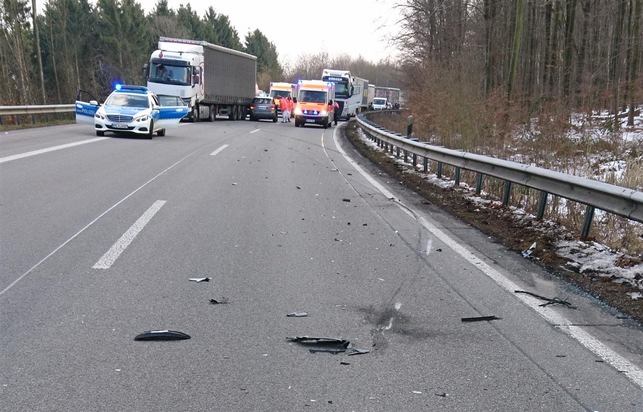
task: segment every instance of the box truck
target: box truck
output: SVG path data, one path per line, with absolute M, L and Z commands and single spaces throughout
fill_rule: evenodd
M 189 118 L 194 121 L 205 119 L 213 122 L 217 115 L 227 115 L 230 120 L 244 119 L 246 111 L 256 93 L 256 77 L 257 65 L 255 56 L 202 41 L 164 37 L 160 37 L 157 50 L 152 53 L 148 64 L 143 67 L 147 80 L 147 87 L 156 94 L 180 96 L 190 108 Z

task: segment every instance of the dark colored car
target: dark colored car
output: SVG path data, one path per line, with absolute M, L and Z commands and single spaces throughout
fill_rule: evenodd
M 277 122 L 278 120 L 277 108 L 274 101 L 272 97 L 267 96 L 265 97 L 255 97 L 252 102 L 248 109 L 248 114 L 251 121 L 262 119 L 268 119 Z

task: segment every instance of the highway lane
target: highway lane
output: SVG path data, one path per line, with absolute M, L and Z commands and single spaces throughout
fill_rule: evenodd
M 634 411 L 643 409 L 643 394 L 637 376 L 641 363 L 641 330 L 626 326 L 595 303 L 543 276 L 538 269 L 405 191 L 383 177 L 365 177 L 359 171 L 371 168 L 347 148 L 337 147 L 333 129 L 301 128 L 279 123 L 221 121 L 184 125 L 155 140 L 111 138 L 0 163 L 2 245 L 1 258 L 2 353 L 0 403 L 11 410 L 291 410 L 335 408 L 342 410 L 566 410 Z M 0 158 L 94 138 L 90 129 L 75 125 L 11 133 L 1 137 Z M 352 356 L 310 352 L 286 340 L 286 336 L 339 336 L 370 353 Z M 581 310 L 551 307 L 540 313 L 500 285 L 505 279 L 523 289 L 570 295 Z M 607 344 L 607 351 L 590 351 L 551 319 L 577 324 L 621 325 L 584 328 Z M 149 329 L 176 329 L 192 335 L 191 340 L 172 342 L 134 342 L 134 335 Z M 628 373 L 619 372 L 599 355 L 617 355 L 630 362 Z M 495 315 L 503 319 L 491 322 L 461 323 L 461 316 Z M 292 311 L 308 311 L 308 318 L 285 317 Z M 210 305 L 208 299 L 226 297 L 228 305 Z M 190 277 L 211 277 L 211 282 L 191 283 Z

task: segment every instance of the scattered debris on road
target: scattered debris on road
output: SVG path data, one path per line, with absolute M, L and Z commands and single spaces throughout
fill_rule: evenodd
M 171 330 L 152 330 L 141 333 L 134 338 L 135 341 L 162 341 L 181 340 L 190 339 L 191 337 L 183 332 Z
M 303 311 L 298 311 L 300 312 L 292 312 L 287 314 L 286 316 L 289 317 L 306 317 L 309 315 L 308 313 Z
M 539 299 L 546 301 L 546 303 L 540 304 L 539 307 L 544 307 L 555 304 L 559 304 L 567 307 L 570 309 L 578 309 L 569 302 L 565 300 L 556 297 L 552 298 L 548 298 L 531 292 L 519 290 L 515 290 L 515 293 L 519 293 L 526 294 Z
M 212 304 L 225 304 L 229 303 L 229 300 L 226 298 L 224 297 L 218 300 L 216 299 L 210 299 L 210 301 L 208 301 Z
M 210 280 L 210 278 L 209 277 L 206 277 L 202 278 L 189 278 L 190 281 L 193 281 L 198 283 L 203 282 L 209 282 Z
M 327 337 L 319 337 L 299 336 L 297 337 L 288 337 L 287 340 L 301 345 L 307 347 L 310 353 L 315 353 L 322 352 L 335 354 L 340 353 L 348 353 L 348 355 L 355 355 L 368 353 L 370 351 L 354 348 L 349 340 L 339 338 Z
M 474 322 L 485 321 L 500 320 L 501 318 L 491 315 L 492 316 L 487 316 L 471 317 L 461 318 L 462 323 L 463 322 Z

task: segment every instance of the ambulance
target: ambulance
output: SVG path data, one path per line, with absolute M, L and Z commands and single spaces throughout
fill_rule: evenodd
M 294 111 L 295 126 L 297 127 L 309 124 L 317 124 L 327 128 L 332 124 L 334 117 L 332 102 L 335 100 L 335 83 L 318 80 L 300 80 L 296 86 L 296 95 L 297 101 Z
M 297 85 L 285 82 L 270 82 L 269 96 L 273 97 L 278 113 L 281 113 L 280 100 L 289 96 L 294 97 L 294 92 Z

